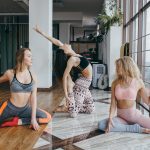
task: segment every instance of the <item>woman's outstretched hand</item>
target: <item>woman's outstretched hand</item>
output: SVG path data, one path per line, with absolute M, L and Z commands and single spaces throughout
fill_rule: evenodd
M 61 41 L 50 36 L 41 31 L 39 27 L 36 25 L 33 29 L 38 33 L 40 34 L 54 44 L 60 47 L 64 45 Z
M 37 33 L 39 33 L 43 35 L 45 35 L 43 33 L 37 25 L 33 28 Z

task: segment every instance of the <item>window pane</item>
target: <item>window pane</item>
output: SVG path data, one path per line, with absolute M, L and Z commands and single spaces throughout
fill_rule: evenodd
M 143 54 L 144 59 L 142 60 L 144 60 L 144 64 L 141 65 L 149 66 L 150 68 L 150 51 L 144 51 Z M 150 77 L 150 74 L 149 75 Z
M 138 11 L 138 0 L 133 0 L 133 17 Z
M 137 47 L 138 41 L 136 39 L 133 43 L 133 52 L 132 50 L 133 53 L 137 52 Z
M 126 0 L 126 23 L 129 21 L 130 17 L 130 0 Z
M 143 67 L 144 73 L 145 74 L 143 78 L 144 81 L 150 83 L 150 67 Z
M 142 40 L 142 51 L 145 51 L 146 49 L 146 39 L 145 41 L 146 37 L 143 37 Z
M 131 57 L 133 58 L 136 63 L 137 63 L 137 53 L 132 53 Z
M 146 50 L 146 36 L 145 38 L 146 32 L 146 11 L 144 11 L 143 14 L 143 18 L 142 31 L 142 37 L 143 35 L 142 42 L 142 51 L 145 50 Z
M 138 45 L 137 41 L 138 43 L 137 37 L 138 39 L 138 18 L 136 18 L 133 22 L 133 30 L 132 34 L 133 32 L 132 46 L 132 53 L 138 52 L 137 51 L 137 43 Z M 134 59 L 137 60 L 137 58 Z M 137 57 L 137 54 L 136 55 Z M 134 55 L 134 57 L 135 57 L 135 56 Z
M 145 42 L 146 46 L 145 44 L 145 50 L 150 50 L 150 35 L 147 35 L 145 38 L 146 41 Z
M 129 26 L 127 26 L 126 29 L 126 42 L 129 42 Z
M 134 22 L 133 20 L 133 40 L 136 40 L 138 37 L 138 18 L 136 18 Z
M 150 32 L 150 6 L 146 11 L 146 34 L 149 34 Z

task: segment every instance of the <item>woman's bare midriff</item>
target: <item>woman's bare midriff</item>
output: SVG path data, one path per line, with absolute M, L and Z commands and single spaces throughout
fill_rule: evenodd
M 117 107 L 120 109 L 127 109 L 131 108 L 135 105 L 135 101 L 133 100 L 117 100 Z
M 92 79 L 92 67 L 93 66 L 89 65 L 82 71 L 82 75 L 87 78 L 90 79 Z
M 29 101 L 31 93 L 11 93 L 11 95 L 10 99 L 11 103 L 17 107 L 24 107 Z

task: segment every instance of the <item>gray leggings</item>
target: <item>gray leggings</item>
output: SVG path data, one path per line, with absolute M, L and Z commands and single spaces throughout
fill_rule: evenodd
M 22 107 L 17 107 L 13 105 L 10 101 L 5 101 L 0 103 L 0 124 L 1 124 L 5 121 L 10 118 L 17 117 L 22 120 L 22 125 L 26 125 L 31 123 L 31 119 L 32 109 L 28 104 L 26 106 Z M 39 109 L 37 109 L 36 112 L 36 116 L 38 123 L 48 123 L 50 119 L 50 114 L 47 112 L 43 110 Z
M 129 124 L 123 123 L 124 120 L 118 117 L 114 117 L 112 120 L 113 127 L 110 128 L 110 132 L 127 132 L 138 133 L 142 133 L 142 129 L 144 129 L 138 124 Z M 108 127 L 107 126 L 108 119 L 105 119 L 100 121 L 98 126 L 100 130 L 106 131 L 104 130 Z

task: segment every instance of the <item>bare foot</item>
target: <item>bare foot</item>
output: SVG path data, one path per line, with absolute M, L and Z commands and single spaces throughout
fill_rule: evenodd
M 59 107 L 55 110 L 53 111 L 56 112 L 68 112 L 68 108 L 64 105 L 60 106 L 57 106 Z
M 143 133 L 150 134 L 150 129 L 144 128 L 143 131 Z

